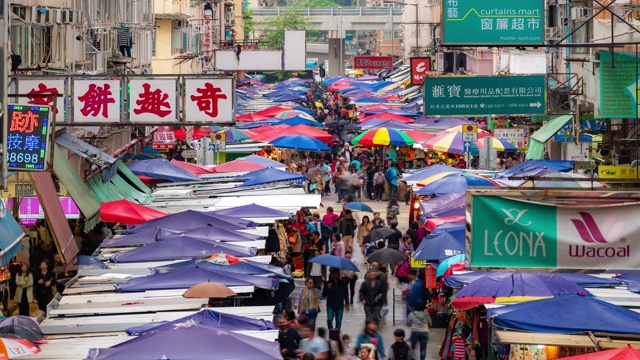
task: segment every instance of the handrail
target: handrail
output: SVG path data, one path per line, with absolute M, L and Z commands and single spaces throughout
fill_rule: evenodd
M 300 8 L 295 11 L 299 14 L 312 17 L 315 16 L 340 16 L 338 15 L 347 16 L 398 16 L 403 14 L 403 9 L 381 8 L 355 7 L 356 8 L 349 7 L 351 8 Z M 254 12 L 252 16 L 272 16 L 281 14 L 281 13 L 289 10 L 289 8 L 275 7 L 263 7 L 265 8 L 250 9 Z

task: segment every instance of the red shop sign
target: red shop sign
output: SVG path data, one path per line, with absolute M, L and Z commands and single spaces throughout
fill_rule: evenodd
M 393 65 L 393 58 L 390 56 L 355 56 L 354 59 L 354 69 L 376 69 L 380 70 L 385 69 L 392 69 Z
M 412 85 L 424 85 L 424 78 L 431 69 L 431 57 L 411 57 L 410 60 L 410 77 Z

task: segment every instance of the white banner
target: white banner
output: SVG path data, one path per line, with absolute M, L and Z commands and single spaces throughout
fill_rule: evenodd
M 524 142 L 526 134 L 524 129 L 506 128 L 494 128 L 494 137 L 496 138 L 505 140 L 517 148 L 520 149 L 524 148 L 525 144 Z
M 30 80 L 18 79 L 18 94 L 39 95 L 62 95 L 56 98 L 52 96 L 50 97 L 39 97 L 17 98 L 18 103 L 43 106 L 49 106 L 53 109 L 54 98 L 55 99 L 56 111 L 56 122 L 64 122 L 65 118 L 65 101 L 66 91 L 65 80 L 61 79 L 52 79 Z
M 77 80 L 73 79 L 73 105 L 74 123 L 116 123 L 120 122 L 121 115 L 120 111 L 121 101 L 120 80 L 104 79 L 85 79 Z
M 162 122 L 175 123 L 177 120 L 178 97 L 176 91 L 176 78 L 160 78 L 156 79 L 129 79 L 129 120 L 133 123 L 158 123 Z
M 184 118 L 185 122 L 210 123 L 228 123 L 234 121 L 235 90 L 232 78 L 213 78 L 209 79 L 193 78 L 185 78 L 185 97 Z

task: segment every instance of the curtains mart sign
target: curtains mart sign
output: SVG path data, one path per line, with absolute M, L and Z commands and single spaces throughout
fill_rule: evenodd
M 636 269 L 640 267 L 640 225 L 637 220 L 640 215 L 640 204 L 595 207 L 587 205 L 581 206 L 558 206 L 554 204 L 523 201 L 497 196 L 472 195 L 471 200 L 472 222 L 470 244 L 468 244 L 472 267 L 483 267 L 593 269 Z
M 544 26 L 545 2 L 540 0 L 497 1 L 492 0 L 443 0 L 444 45 L 540 45 L 544 43 Z

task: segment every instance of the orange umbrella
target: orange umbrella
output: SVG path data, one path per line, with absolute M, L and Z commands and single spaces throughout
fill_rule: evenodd
M 133 225 L 142 223 L 146 221 L 155 219 L 166 216 L 167 214 L 130 201 L 125 199 L 102 203 L 100 211 L 101 220 L 105 222 L 116 223 L 120 223 L 128 225 Z
M 183 297 L 188 298 L 225 298 L 238 295 L 234 291 L 230 290 L 226 285 L 218 283 L 212 282 L 207 282 L 205 283 L 198 284 L 191 287 L 183 293 Z

